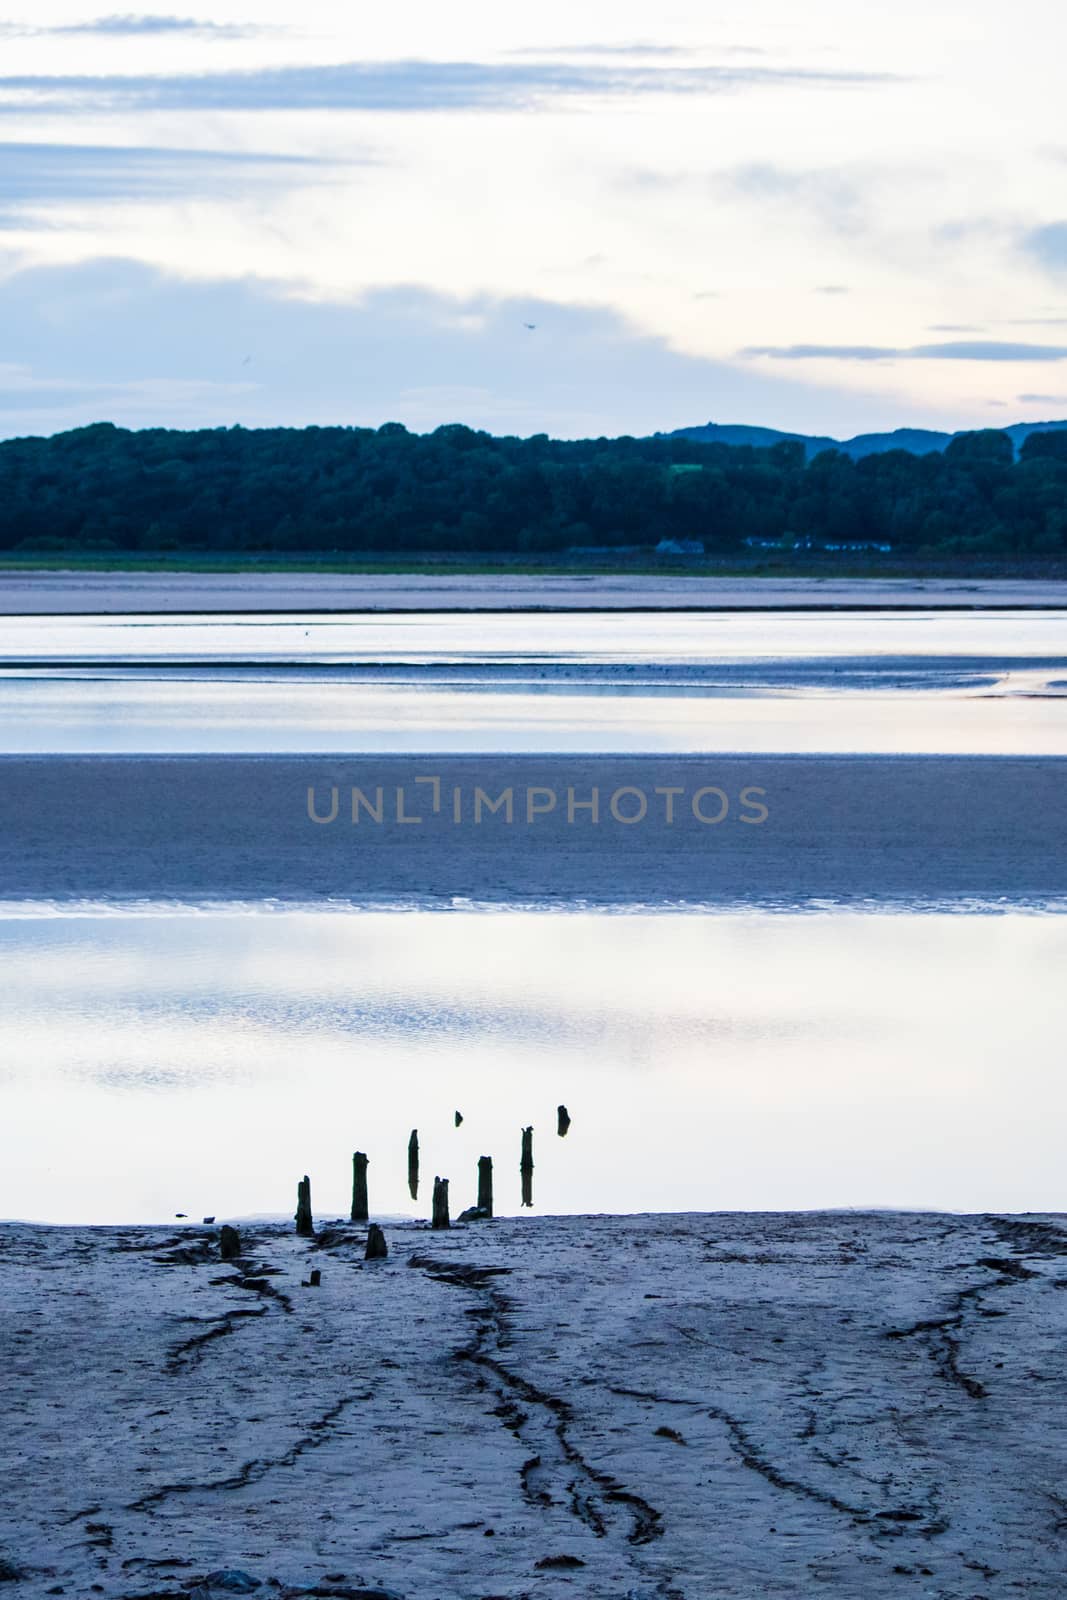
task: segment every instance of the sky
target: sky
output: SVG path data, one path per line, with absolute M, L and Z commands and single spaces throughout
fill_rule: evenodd
M 899 426 L 980 427 L 1067 416 L 1067 134 L 1061 85 L 1067 11 L 1058 0 L 857 6 L 853 0 L 753 0 L 744 8 L 664 0 L 659 8 L 626 0 L 544 0 L 533 6 L 416 0 L 389 8 L 339 0 L 222 0 L 206 9 L 178 0 L 128 13 L 36 0 L 0 14 L 0 437 L 45 434 L 103 419 L 134 427 L 402 423 L 421 432 L 456 420 L 499 433 L 640 434 L 714 420 L 841 436 Z

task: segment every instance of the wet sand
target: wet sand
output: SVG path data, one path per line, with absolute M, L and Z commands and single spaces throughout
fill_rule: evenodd
M 1051 902 L 1067 896 L 1067 757 L 764 756 L 719 756 L 0 756 L 0 899 L 273 899 L 300 904 L 350 900 L 360 904 L 645 905 L 965 904 L 970 901 Z
M 836 1212 L 504 1219 L 432 1234 L 424 1225 L 386 1225 L 388 1260 L 363 1264 L 363 1227 L 333 1225 L 312 1242 L 295 1239 L 291 1223 L 243 1226 L 241 1259 L 222 1264 L 213 1227 L 58 1229 L 0 1225 L 0 1335 L 4 1352 L 4 1446 L 0 1468 L 0 1566 L 13 1598 L 100 1593 L 112 1600 L 217 1600 L 234 1592 L 423 1600 L 580 1596 L 601 1600 L 735 1600 L 820 1594 L 835 1600 L 1030 1596 L 1062 1600 L 1067 1381 L 1060 1356 L 1067 1333 L 1067 1218 Z

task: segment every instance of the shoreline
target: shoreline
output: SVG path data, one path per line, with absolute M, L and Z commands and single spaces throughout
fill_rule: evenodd
M 343 573 L 303 572 L 137 572 L 109 570 L 0 570 L 0 616 L 163 614 L 204 615 L 221 612 L 327 614 L 530 612 L 697 612 L 720 613 L 777 611 L 844 612 L 1014 609 L 1039 611 L 1067 609 L 1067 579 L 837 577 L 831 576 L 770 577 L 658 574 L 549 574 L 385 572 Z
M 993 1216 L 1010 1222 L 1050 1224 L 1063 1228 L 1067 1246 L 1067 1213 L 1038 1210 L 979 1210 L 922 1204 L 859 1204 L 722 1208 L 696 1211 L 690 1208 L 558 1212 L 497 1209 L 492 1219 L 461 1220 L 453 1203 L 450 1234 L 489 1236 L 484 1223 L 522 1227 L 578 1226 L 592 1224 L 636 1224 L 665 1227 L 684 1221 L 705 1226 L 720 1222 L 728 1226 L 743 1220 L 784 1224 L 822 1220 L 855 1221 L 874 1219 L 901 1222 L 911 1219 L 939 1219 L 981 1223 Z M 216 1243 L 222 1225 L 284 1238 L 295 1233 L 290 1211 L 250 1211 L 219 1214 L 210 1220 L 178 1215 L 157 1222 L 130 1218 L 101 1222 L 65 1221 L 0 1215 L 0 1251 L 7 1243 L 5 1236 L 21 1231 L 101 1237 L 129 1232 L 198 1238 Z M 369 1221 L 401 1236 L 432 1233 L 428 1202 L 425 1217 L 374 1210 Z M 328 1245 L 337 1231 L 353 1235 L 366 1232 L 368 1223 L 354 1223 L 345 1215 L 314 1208 L 315 1237 L 324 1236 Z

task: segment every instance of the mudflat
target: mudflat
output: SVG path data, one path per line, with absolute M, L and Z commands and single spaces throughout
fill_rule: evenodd
M 299 1240 L 290 1223 L 241 1223 L 239 1258 L 221 1262 L 217 1227 L 0 1228 L 0 1329 L 5 1355 L 4 1453 L 0 1466 L 0 1555 L 13 1597 L 101 1593 L 113 1600 L 216 1600 L 227 1593 L 448 1600 L 499 1595 L 651 1600 L 776 1596 L 1063 1596 L 1067 1381 L 1060 1355 L 1067 1332 L 1067 1218 L 834 1212 L 499 1219 L 432 1233 L 424 1223 L 385 1224 L 388 1259 L 364 1263 L 365 1226 L 337 1223 Z

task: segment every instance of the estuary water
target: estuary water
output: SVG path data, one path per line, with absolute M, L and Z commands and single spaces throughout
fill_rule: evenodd
M 690 912 L 510 908 L 391 911 L 138 897 L 25 894 L 0 893 L 0 1215 L 74 1223 L 287 1213 L 306 1171 L 321 1215 L 344 1212 L 353 1149 L 370 1154 L 372 1208 L 388 1215 L 425 1215 L 434 1174 L 450 1177 L 455 1211 L 473 1200 L 477 1156 L 495 1157 L 498 1211 L 518 1211 L 519 1129 L 535 1127 L 535 1209 L 548 1212 L 743 1209 L 884 1205 L 1004 1210 L 1060 1208 L 1067 921 L 1007 892 L 978 914 L 835 906 Z M 1054 775 L 1067 752 L 1067 613 L 820 616 L 17 618 L 0 621 L 0 755 L 433 752 L 739 752 L 1047 758 Z M 412 1127 L 421 1129 L 424 1187 L 416 1203 L 407 1195 L 405 1146 Z M 554 1133 L 560 1101 L 574 1118 L 566 1140 Z
M 21 617 L 0 619 L 0 750 L 8 752 L 454 752 L 565 751 L 1067 754 L 1067 612 L 990 612 L 536 615 L 320 617 Z
M 518 1212 L 520 1129 L 534 1126 L 534 1207 L 542 1212 L 762 1209 L 881 1205 L 983 1210 L 1062 1208 L 1067 929 L 1065 918 L 824 915 L 341 914 L 170 911 L 136 915 L 27 917 L 0 922 L 4 988 L 0 1011 L 0 1214 L 70 1222 L 286 1213 L 305 1171 L 323 1217 L 346 1212 L 353 1149 L 369 1153 L 371 1205 L 382 1214 L 426 1215 L 433 1175 L 449 1176 L 454 1211 L 474 1202 L 477 1157 L 494 1156 L 498 1212 Z M 406 1149 L 411 1128 L 420 1131 L 423 1188 L 415 1205 L 406 1191 Z M 566 1139 L 556 1136 L 557 1104 L 573 1117 Z

